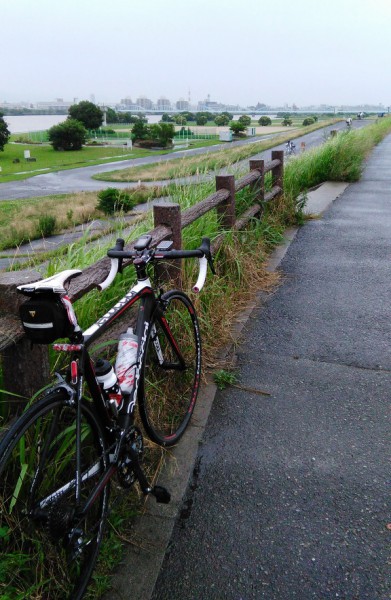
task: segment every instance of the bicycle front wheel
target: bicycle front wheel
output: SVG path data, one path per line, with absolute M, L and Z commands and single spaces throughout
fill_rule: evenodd
M 0 598 L 80 599 L 85 592 L 97 558 L 107 512 L 109 490 L 107 486 L 84 515 L 82 509 L 106 466 L 105 438 L 100 424 L 86 403 L 81 406 L 81 465 L 80 504 L 76 505 L 76 408 L 70 404 L 67 393 L 59 387 L 28 409 L 6 434 L 0 445 L 0 542 L 2 558 L 0 573 Z
M 180 439 L 189 423 L 194 409 L 200 383 L 201 363 L 201 345 L 199 325 L 194 307 L 187 295 L 180 291 L 174 290 L 163 295 L 161 299 L 162 311 L 157 311 L 148 333 L 140 384 L 139 407 L 142 422 L 150 438 L 161 446 L 172 446 Z

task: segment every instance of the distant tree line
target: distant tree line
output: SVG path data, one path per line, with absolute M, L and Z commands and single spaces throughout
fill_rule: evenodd
M 104 113 L 98 106 L 88 101 L 82 101 L 71 106 L 68 111 L 68 118 L 63 122 L 50 128 L 48 132 L 48 138 L 55 150 L 80 150 L 87 140 L 89 133 L 100 129 L 104 119 Z M 145 115 L 136 116 L 129 113 L 118 113 L 111 109 L 106 109 L 106 123 L 117 123 L 132 124 L 131 138 L 142 147 L 166 147 L 170 145 L 175 134 L 174 124 L 169 123 L 161 123 L 153 125 L 148 125 Z

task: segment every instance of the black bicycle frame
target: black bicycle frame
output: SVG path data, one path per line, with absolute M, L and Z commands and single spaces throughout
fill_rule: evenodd
M 73 352 L 72 361 L 75 365 L 74 372 L 78 374 L 75 382 L 76 392 L 75 396 L 77 413 L 76 426 L 76 458 L 75 491 L 76 501 L 80 508 L 79 516 L 86 514 L 91 506 L 98 498 L 109 480 L 115 473 L 117 469 L 117 463 L 125 436 L 132 423 L 139 389 L 141 374 L 149 331 L 154 318 L 158 319 L 179 361 L 178 369 L 185 368 L 185 362 L 179 348 L 161 309 L 161 302 L 164 306 L 164 295 L 158 299 L 150 286 L 146 286 L 137 291 L 132 290 L 121 299 L 116 305 L 85 332 L 83 344 L 55 344 L 58 350 L 65 350 Z M 105 331 L 109 328 L 114 321 L 134 305 L 138 301 L 140 301 L 135 332 L 139 340 L 137 356 L 137 362 L 134 387 L 117 419 L 115 428 L 100 387 L 97 381 L 93 364 L 88 351 L 91 344 Z M 109 463 L 83 507 L 80 506 L 80 493 L 83 476 L 81 468 L 81 449 L 80 445 L 81 425 L 81 404 L 83 384 L 84 379 L 89 388 L 95 408 L 101 421 L 105 426 L 110 449 L 114 447 L 114 454 L 109 459 Z M 140 482 L 144 492 L 147 491 L 147 483 L 144 477 Z

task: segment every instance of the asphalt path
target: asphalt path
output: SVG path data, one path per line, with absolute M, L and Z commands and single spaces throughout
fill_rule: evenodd
M 228 144 L 217 144 L 216 146 L 180 151 L 167 155 L 152 156 L 148 157 L 73 169 L 38 175 L 25 180 L 2 183 L 0 185 L 0 200 L 37 197 L 58 194 L 72 193 L 82 191 L 97 191 L 108 187 L 125 188 L 136 187 L 137 183 L 104 182 L 92 179 L 93 175 L 115 170 L 121 170 L 129 167 L 170 161 L 183 157 L 212 153 L 220 150 L 255 142 L 257 138 L 247 138 L 249 139 Z M 340 122 L 334 125 L 318 130 L 295 139 L 297 151 L 299 151 L 301 142 L 305 142 L 307 148 L 323 144 L 331 129 L 346 129 L 346 122 Z M 373 121 L 353 121 L 353 128 L 365 126 Z M 263 158 L 270 161 L 271 150 L 258 154 L 255 158 Z M 163 182 L 152 181 L 149 185 L 156 185 Z M 283 149 L 285 145 L 275 146 L 275 149 Z M 188 182 L 195 179 L 188 178 L 180 182 Z
M 237 352 L 240 389 L 233 387 L 217 393 L 198 453 L 196 463 L 153 594 L 153 600 L 389 600 L 391 593 L 389 565 L 389 439 L 389 401 L 391 385 L 391 324 L 390 313 L 391 279 L 391 135 L 373 150 L 360 181 L 349 186 L 320 219 L 309 221 L 299 230 L 282 263 L 283 280 L 278 289 L 253 312 Z M 267 390 L 272 396 L 261 396 L 250 389 Z

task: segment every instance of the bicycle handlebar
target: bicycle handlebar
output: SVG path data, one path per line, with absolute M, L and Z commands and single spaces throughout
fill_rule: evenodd
M 199 275 L 196 283 L 192 288 L 195 293 L 199 293 L 204 285 L 206 277 L 208 263 L 213 274 L 215 274 L 212 255 L 210 249 L 210 238 L 203 238 L 200 247 L 194 250 L 168 250 L 150 249 L 146 248 L 142 250 L 124 250 L 124 240 L 117 239 L 115 247 L 109 250 L 107 254 L 111 259 L 111 266 L 110 271 L 106 279 L 98 285 L 98 289 L 103 290 L 107 288 L 113 281 L 117 273 L 122 271 L 122 263 L 123 259 L 138 258 L 148 257 L 148 262 L 151 260 L 170 260 L 195 257 L 199 257 Z

